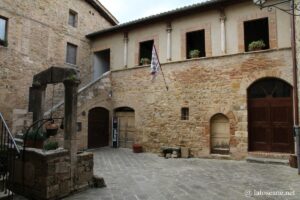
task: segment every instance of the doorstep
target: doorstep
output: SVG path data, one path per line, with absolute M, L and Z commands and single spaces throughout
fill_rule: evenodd
M 266 158 L 277 159 L 281 159 L 288 160 L 291 154 L 289 153 L 279 153 L 267 152 L 256 151 L 252 152 L 248 152 L 248 156 L 251 157 Z
M 264 152 L 250 152 L 249 151 L 248 156 L 246 159 L 247 162 L 259 163 L 270 164 L 285 165 L 289 165 L 289 158 L 291 154 L 286 153 L 282 153 Z
M 266 158 L 251 157 L 247 157 L 246 160 L 247 162 L 256 163 L 270 164 L 283 165 L 289 165 L 289 160 L 282 159 Z

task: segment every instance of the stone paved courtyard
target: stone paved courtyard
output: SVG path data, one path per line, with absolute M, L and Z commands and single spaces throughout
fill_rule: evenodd
M 191 159 L 165 159 L 149 153 L 135 154 L 129 149 L 118 149 L 105 148 L 94 151 L 95 163 L 94 172 L 98 175 L 104 177 L 107 187 L 99 189 L 90 189 L 82 193 L 76 194 L 64 200 L 167 200 L 226 200 L 259 199 L 271 200 L 276 199 L 300 199 L 300 176 L 296 175 L 298 171 L 287 166 L 249 163 L 242 161 L 219 160 L 199 159 L 195 158 Z M 260 191 L 269 192 L 290 192 L 291 196 L 253 196 L 251 193 Z M 253 197 L 245 197 L 249 195 Z

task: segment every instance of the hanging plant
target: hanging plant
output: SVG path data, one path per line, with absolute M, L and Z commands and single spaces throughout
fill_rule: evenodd
M 59 125 L 54 122 L 54 120 L 50 121 L 45 124 L 46 134 L 47 138 L 51 136 L 52 136 L 56 135 L 58 131 Z

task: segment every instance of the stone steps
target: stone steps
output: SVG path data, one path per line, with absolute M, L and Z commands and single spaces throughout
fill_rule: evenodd
M 15 141 L 18 146 L 23 146 L 24 142 L 23 143 L 23 139 L 17 138 L 15 138 Z
M 246 160 L 247 162 L 256 163 L 269 164 L 284 165 L 289 165 L 289 160 L 287 159 L 282 159 L 270 158 L 254 157 L 247 157 Z
M 281 159 L 288 160 L 291 154 L 287 153 L 279 153 L 265 152 L 261 152 L 257 151 L 259 152 L 249 152 L 248 155 L 250 157 L 265 158 L 277 159 Z
M 247 162 L 257 163 L 270 164 L 285 165 L 289 165 L 289 158 L 291 154 L 286 153 L 282 153 L 264 152 L 250 152 L 249 151 L 248 156 L 246 159 Z
M 0 200 L 7 200 L 11 199 L 10 195 L 7 194 L 3 192 L 0 192 Z
M 7 200 L 11 199 L 12 192 L 11 191 L 7 189 L 6 191 L 5 188 L 5 179 L 4 181 L 1 177 L 0 182 L 0 200 Z

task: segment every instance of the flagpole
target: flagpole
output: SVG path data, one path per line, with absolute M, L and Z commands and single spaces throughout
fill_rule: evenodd
M 155 45 L 153 43 L 153 46 L 155 50 L 156 56 L 158 60 L 160 69 L 161 69 L 162 74 L 164 81 L 167 91 L 168 91 L 169 88 L 166 82 L 166 80 L 161 66 L 157 52 Z

